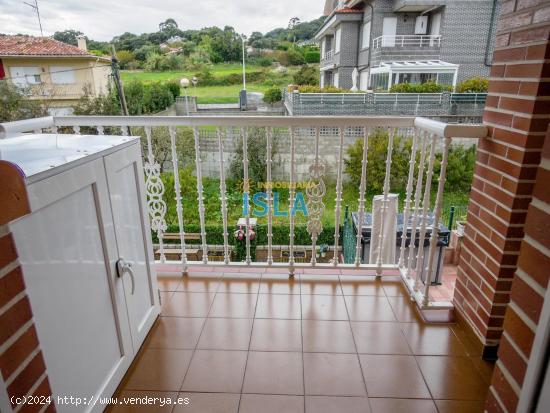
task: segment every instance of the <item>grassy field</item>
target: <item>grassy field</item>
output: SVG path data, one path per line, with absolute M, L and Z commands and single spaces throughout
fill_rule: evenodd
M 242 88 L 241 84 L 224 86 L 202 86 L 199 84 L 196 88 L 190 87 L 189 94 L 198 96 L 198 103 L 238 103 L 239 92 Z M 120 71 L 123 84 L 135 80 L 146 82 L 152 82 L 178 80 L 184 77 L 192 78 L 198 71 L 178 71 L 152 72 L 140 70 Z M 292 82 L 292 74 L 298 69 L 290 68 L 286 75 L 276 74 L 271 70 L 271 81 L 265 82 L 255 82 L 247 83 L 247 90 L 254 92 L 264 92 L 275 83 L 282 87 Z M 212 74 L 219 77 L 242 72 L 242 65 L 234 63 L 228 64 L 220 64 L 214 65 L 211 69 Z M 253 71 L 268 70 L 264 67 L 251 65 L 247 67 L 247 71 Z

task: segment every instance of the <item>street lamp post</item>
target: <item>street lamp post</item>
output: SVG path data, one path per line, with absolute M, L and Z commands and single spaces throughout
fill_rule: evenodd
M 245 45 L 246 41 L 246 37 L 243 33 L 242 38 L 242 62 L 243 88 L 240 93 L 240 109 L 242 110 L 246 110 L 247 108 L 247 104 L 246 81 L 246 50 Z
M 181 86 L 184 90 L 185 97 L 186 113 L 188 117 L 190 115 L 189 111 L 188 98 L 187 88 L 189 87 L 190 83 L 189 79 L 185 78 L 183 78 L 180 80 L 180 84 Z

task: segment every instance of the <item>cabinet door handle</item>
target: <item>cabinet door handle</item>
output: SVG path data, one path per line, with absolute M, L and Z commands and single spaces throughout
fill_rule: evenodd
M 133 295 L 135 291 L 135 277 L 132 269 L 132 265 L 130 262 L 126 262 L 122 257 L 116 262 L 117 276 L 121 279 L 125 272 L 129 274 L 130 275 L 131 283 L 131 295 Z

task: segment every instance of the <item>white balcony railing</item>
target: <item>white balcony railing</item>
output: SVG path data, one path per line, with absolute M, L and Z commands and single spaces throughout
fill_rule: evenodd
M 159 239 L 160 262 L 178 266 L 185 273 L 188 267 L 207 264 L 233 267 L 280 268 L 293 275 L 297 269 L 305 267 L 354 269 L 375 271 L 380 276 L 389 270 L 398 270 L 412 297 L 421 308 L 447 308 L 451 303 L 431 302 L 429 292 L 437 265 L 436 258 L 450 143 L 453 137 L 478 138 L 487 136 L 487 128 L 479 125 L 447 124 L 423 118 L 405 117 L 133 117 L 111 117 L 76 116 L 72 117 L 54 117 L 0 124 L 0 138 L 16 138 L 20 133 L 47 130 L 54 133 L 99 134 L 130 134 L 143 137 L 144 163 L 151 227 Z M 266 226 L 267 258 L 261 263 L 252 260 L 250 231 L 244 231 L 246 257 L 242 262 L 231 261 L 229 234 L 233 224 L 228 221 L 228 197 L 226 183 L 226 142 L 230 134 L 237 135 L 243 156 L 242 169 L 245 183 L 249 176 L 249 158 L 259 156 L 249 151 L 251 147 L 258 149 L 257 132 L 263 131 L 265 139 L 267 211 Z M 358 230 L 350 245 L 355 254 L 353 264 L 343 264 L 340 258 L 343 211 L 343 192 L 345 143 L 350 137 L 364 141 L 358 203 L 357 228 L 363 228 L 366 205 L 369 140 L 373 131 L 386 131 L 388 140 L 380 216 L 382 229 L 376 234 L 377 258 L 373 263 L 362 263 L 362 231 Z M 295 239 L 296 222 L 293 213 L 288 214 L 288 259 L 284 262 L 275 262 L 273 242 L 274 202 L 273 182 L 274 162 L 272 152 L 274 139 L 283 135 L 288 158 L 289 209 L 279 206 L 279 210 L 291 211 L 296 195 L 297 167 L 306 162 L 306 201 L 308 206 L 307 229 L 312 243 L 300 249 L 309 248 L 312 256 L 310 262 L 297 262 Z M 405 199 L 402 211 L 405 231 L 396 253 L 398 257 L 394 262 L 384 262 L 384 223 L 387 217 L 392 177 L 392 156 L 396 135 L 412 140 Z M 186 231 L 191 211 L 182 201 L 182 190 L 179 173 L 174 173 L 173 188 L 165 188 L 160 176 L 161 162 L 169 162 L 172 172 L 180 171 L 182 163 L 178 158 L 183 142 L 178 142 L 178 132 L 182 127 L 189 131 L 194 147 L 194 164 L 200 233 L 196 234 L 203 259 L 188 260 Z M 200 135 L 206 131 L 211 132 L 216 142 L 209 140 L 209 150 L 214 151 L 219 163 L 219 181 L 220 219 L 223 229 L 223 247 L 216 247 L 216 259 L 210 260 L 206 221 L 205 194 L 203 187 L 203 160 Z M 316 258 L 320 237 L 323 231 L 324 200 L 327 186 L 331 185 L 326 166 L 334 166 L 335 177 L 334 232 L 334 244 L 326 249 L 333 259 L 324 263 Z M 163 236 L 167 230 L 166 219 L 167 208 L 165 194 L 169 190 L 176 199 L 177 237 L 182 258 L 172 262 L 166 258 Z M 322 145 L 335 144 L 335 165 L 328 165 L 321 152 Z M 167 141 L 167 159 L 155 159 L 154 145 L 166 145 Z M 244 229 L 251 228 L 250 208 L 245 208 Z M 248 203 L 252 190 L 243 184 L 243 202 Z M 432 183 L 438 182 L 435 200 L 432 206 Z M 166 140 L 157 141 L 160 129 L 167 134 Z M 429 246 L 424 248 L 424 241 L 429 239 Z M 442 155 L 436 162 L 436 152 Z
M 325 52 L 322 57 L 321 60 L 321 66 L 325 66 L 328 64 L 332 63 L 334 55 L 334 54 L 333 50 L 328 50 L 330 51 Z
M 373 40 L 373 49 L 388 48 L 440 48 L 441 44 L 441 35 L 382 35 Z

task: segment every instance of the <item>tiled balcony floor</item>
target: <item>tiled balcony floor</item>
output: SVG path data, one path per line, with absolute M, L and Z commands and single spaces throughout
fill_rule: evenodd
M 202 413 L 271 412 L 408 412 L 482 412 L 492 366 L 482 361 L 476 347 L 464 331 L 455 324 L 425 325 L 406 295 L 398 277 L 384 277 L 381 282 L 367 276 L 300 274 L 291 282 L 285 274 L 219 273 L 213 271 L 193 272 L 186 279 L 173 274 L 158 277 L 162 293 L 162 312 L 118 392 L 118 396 L 174 396 L 189 397 L 190 405 L 154 409 L 150 406 L 116 407 L 113 412 L 198 412 Z

